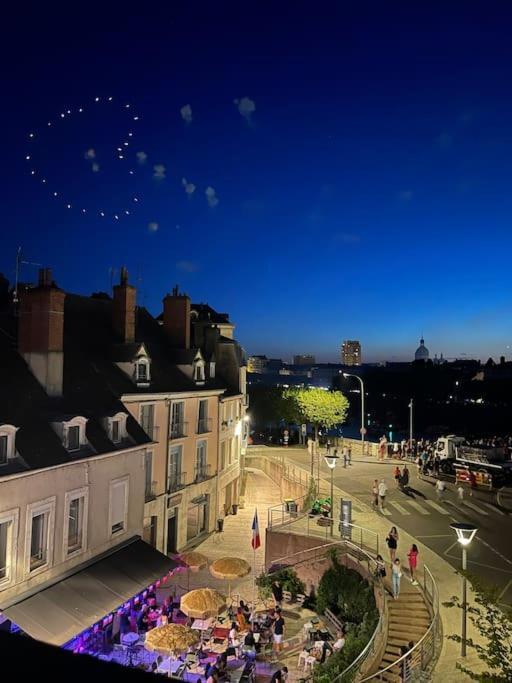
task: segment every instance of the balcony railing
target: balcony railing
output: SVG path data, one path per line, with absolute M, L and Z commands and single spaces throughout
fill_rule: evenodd
M 156 499 L 157 495 L 157 483 L 156 481 L 152 481 L 150 482 L 146 482 L 145 493 L 145 502 L 149 502 Z
M 212 419 L 210 418 L 200 418 L 198 419 L 197 428 L 197 434 L 207 433 L 212 431 Z
M 180 472 L 178 473 L 174 473 L 168 477 L 168 482 L 167 491 L 169 494 L 175 492 L 184 488 L 186 484 L 186 472 Z
M 212 476 L 211 471 L 211 464 L 206 464 L 204 465 L 200 465 L 195 467 L 195 472 L 194 483 L 202 482 L 206 480 Z
M 170 427 L 169 438 L 172 439 L 178 439 L 187 436 L 188 426 L 188 422 L 172 422 Z

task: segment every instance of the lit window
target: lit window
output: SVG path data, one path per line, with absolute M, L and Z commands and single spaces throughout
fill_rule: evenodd
M 137 380 L 140 381 L 147 381 L 148 377 L 147 368 L 147 364 L 143 362 L 138 362 L 136 368 L 136 372 Z

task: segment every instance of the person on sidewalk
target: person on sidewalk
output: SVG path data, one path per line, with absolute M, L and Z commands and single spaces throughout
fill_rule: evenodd
M 384 479 L 382 479 L 378 487 L 378 491 L 381 510 L 384 510 L 385 505 L 385 501 L 388 489 Z
M 347 451 L 348 461 L 348 465 L 351 466 L 352 453 L 352 449 L 351 445 L 349 445 Z
M 386 540 L 390 554 L 391 563 L 393 563 L 396 557 L 396 553 L 399 537 L 399 535 L 396 526 L 392 526 Z
M 375 479 L 373 483 L 372 490 L 372 506 L 374 510 L 378 510 L 379 504 L 379 484 L 377 479 Z
M 394 472 L 394 478 L 398 489 L 399 485 L 401 474 L 400 467 L 398 466 L 396 466 Z
M 283 599 L 283 590 L 279 581 L 275 580 L 272 584 L 271 588 L 275 603 L 275 608 L 281 607 Z
M 329 455 L 330 455 L 331 445 L 330 440 L 327 440 L 326 447 L 326 454 Z
M 347 467 L 348 459 L 348 449 L 345 445 L 342 449 L 342 453 L 344 466 L 345 469 Z
M 463 484 L 459 484 L 457 491 L 458 500 L 462 502 L 464 498 L 464 489 L 462 485 Z
M 435 486 L 436 491 L 439 502 L 443 500 L 445 489 L 446 491 L 446 486 L 445 482 L 440 479 L 438 479 Z
M 284 635 L 285 626 L 285 622 L 282 616 L 280 607 L 276 609 L 277 617 L 272 625 L 273 633 L 274 651 L 278 657 L 281 650 L 282 642 Z
M 398 599 L 400 591 L 400 582 L 402 575 L 400 560 L 397 558 L 393 561 L 392 570 L 392 591 L 394 599 Z
M 474 472 L 470 470 L 469 472 L 470 492 L 469 496 L 473 496 L 473 492 L 475 491 L 477 487 L 476 476 Z
M 406 464 L 404 466 L 401 477 L 400 476 L 399 484 L 402 491 L 407 492 L 410 477 L 409 472 L 409 471 Z
M 417 568 L 417 564 L 418 556 L 419 552 L 416 544 L 412 544 L 411 548 L 408 553 L 408 557 L 410 573 L 413 586 L 419 584 L 415 578 L 415 573 Z
M 375 569 L 376 578 L 378 578 L 382 580 L 386 577 L 386 571 L 385 562 L 381 555 L 379 554 L 378 554 L 375 559 L 376 563 L 376 571 Z
M 284 683 L 287 681 L 288 675 L 288 669 L 285 665 L 282 669 L 278 669 L 272 676 L 270 680 L 270 683 Z

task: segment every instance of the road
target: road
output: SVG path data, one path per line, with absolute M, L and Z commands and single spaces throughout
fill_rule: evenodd
M 409 494 L 402 492 L 396 485 L 394 479 L 395 464 L 375 462 L 355 461 L 345 469 L 340 462 L 335 470 L 334 481 L 337 486 L 364 503 L 371 505 L 373 480 L 384 478 L 388 486 L 387 503 L 383 514 L 391 525 L 395 524 L 418 539 L 420 545 L 424 544 L 443 557 L 458 570 L 461 565 L 461 554 L 453 532 L 449 525 L 453 521 L 473 523 L 479 529 L 468 551 L 468 570 L 490 583 L 497 584 L 501 589 L 500 601 L 508 605 L 512 605 L 512 545 L 509 540 L 512 529 L 512 516 L 497 504 L 495 492 L 477 491 L 471 496 L 466 488 L 463 501 L 459 501 L 453 479 L 446 481 L 447 489 L 442 500 L 438 500 L 435 489 L 436 480 L 431 477 L 418 477 L 415 464 L 408 464 L 411 476 Z M 310 464 L 310 456 L 305 450 L 303 454 L 294 451 L 293 460 L 307 468 Z M 322 458 L 321 478 L 330 480 L 330 472 Z

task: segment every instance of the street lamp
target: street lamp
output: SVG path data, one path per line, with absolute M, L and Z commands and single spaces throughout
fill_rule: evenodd
M 456 522 L 449 525 L 457 533 L 457 540 L 462 548 L 462 569 L 464 573 L 467 568 L 467 548 L 477 532 L 477 527 L 470 524 Z M 467 579 L 463 573 L 462 580 L 462 624 L 461 647 L 461 656 L 466 657 L 466 628 L 467 606 Z
M 333 480 L 334 472 L 339 456 L 332 454 L 327 454 L 325 458 L 326 463 L 330 469 L 331 477 L 331 509 L 330 511 L 331 515 L 330 535 L 333 536 L 334 522 L 334 484 Z
M 409 418 L 410 416 L 409 433 L 409 446 L 412 454 L 413 436 L 413 400 L 411 397 L 409 405 L 410 413 Z
M 351 377 L 356 378 L 359 380 L 361 387 L 361 431 L 360 429 L 361 437 L 362 455 L 364 456 L 365 429 L 365 422 L 364 399 L 364 384 L 362 378 L 357 375 L 343 372 L 343 377 L 346 378 Z

